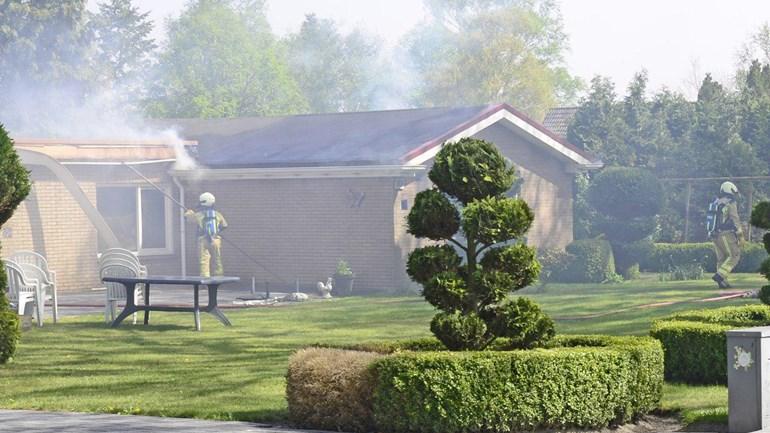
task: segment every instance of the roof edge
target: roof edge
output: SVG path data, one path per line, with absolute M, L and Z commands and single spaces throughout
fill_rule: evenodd
M 603 167 L 603 163 L 600 159 L 560 137 L 523 113 L 506 103 L 501 103 L 488 106 L 475 117 L 453 128 L 440 136 L 426 142 L 402 156 L 402 161 L 407 164 L 417 161 L 421 163 L 428 159 L 421 156 L 439 147 L 447 141 L 472 129 L 476 125 L 502 111 L 508 112 L 512 116 L 521 121 L 558 145 L 563 147 L 569 152 L 560 152 L 585 169 L 595 169 Z M 553 148 L 553 144 L 531 133 L 536 139 Z M 580 158 L 574 158 L 573 153 Z

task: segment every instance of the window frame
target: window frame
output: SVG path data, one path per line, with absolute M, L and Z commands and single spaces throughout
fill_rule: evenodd
M 173 231 L 173 209 L 171 201 L 166 194 L 171 194 L 170 187 L 161 188 L 162 191 L 163 201 L 165 232 L 164 242 L 165 246 L 160 248 L 142 248 L 143 229 L 142 218 L 142 191 L 152 191 L 159 192 L 156 188 L 139 185 L 113 184 L 98 184 L 95 188 L 120 188 L 133 189 L 134 207 L 136 212 L 135 216 L 136 238 L 135 240 L 137 248 L 133 252 L 139 256 L 154 256 L 171 255 L 175 253 L 175 249 Z M 98 202 L 96 208 L 98 209 Z

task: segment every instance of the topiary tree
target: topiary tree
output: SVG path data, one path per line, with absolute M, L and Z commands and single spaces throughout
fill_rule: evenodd
M 13 147 L 13 143 L 2 125 L 0 125 L 0 227 L 10 218 L 18 205 L 28 195 L 30 186 L 28 173 L 21 163 Z M 4 267 L 0 265 L 0 364 L 5 363 L 14 353 L 19 337 L 19 324 L 17 315 L 9 307 L 9 303 L 6 296 L 7 282 Z
M 651 235 L 656 227 L 656 217 L 662 209 L 664 197 L 662 185 L 653 172 L 643 169 L 630 167 L 609 167 L 598 174 L 593 180 L 587 192 L 589 204 L 596 212 L 596 219 L 593 223 L 594 230 L 599 233 L 603 233 L 612 246 L 616 268 L 626 276 L 629 268 L 634 265 L 632 255 L 626 251 L 633 248 L 633 244 Z
M 757 204 L 752 211 L 750 221 L 753 226 L 766 230 L 770 230 L 770 202 L 765 201 Z M 770 285 L 765 285 L 760 289 L 759 298 L 764 303 L 770 305 Z M 760 273 L 770 281 L 770 257 L 761 264 Z M 765 250 L 770 254 L 770 231 L 767 231 L 763 237 L 763 242 Z
M 436 187 L 418 193 L 407 220 L 409 232 L 417 237 L 430 239 L 442 243 L 417 249 L 408 256 L 407 271 L 408 275 L 423 287 L 423 297 L 440 311 L 431 322 L 431 331 L 448 348 L 454 350 L 482 350 L 498 337 L 507 337 L 511 347 L 526 348 L 538 346 L 554 335 L 553 321 L 542 312 L 536 304 L 523 298 L 513 301 L 506 299 L 509 293 L 527 286 L 537 279 L 540 269 L 533 249 L 521 243 L 510 243 L 521 238 L 531 226 L 534 216 L 525 201 L 504 196 L 515 181 L 514 170 L 493 144 L 482 140 L 467 138 L 445 145 L 436 157 L 428 176 Z

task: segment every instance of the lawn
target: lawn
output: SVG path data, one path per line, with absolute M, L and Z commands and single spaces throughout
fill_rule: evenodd
M 234 326 L 227 329 L 209 315 L 202 316 L 203 333 L 194 332 L 191 315 L 154 313 L 152 326 L 133 326 L 127 321 L 118 329 L 107 328 L 99 315 L 65 318 L 58 325 L 25 331 L 14 361 L 0 368 L 0 408 L 14 408 L 142 414 L 236 420 L 281 421 L 285 419 L 284 378 L 288 357 L 293 350 L 318 342 L 343 343 L 426 336 L 433 309 L 417 296 L 392 298 L 343 298 L 277 307 L 266 307 L 226 311 Z M 656 276 L 648 276 L 640 280 L 613 285 L 551 285 L 540 291 L 531 287 L 522 293 L 535 299 L 556 319 L 559 333 L 646 334 L 651 320 L 679 310 L 716 307 L 758 302 L 746 299 L 705 303 L 693 301 L 717 295 L 711 281 L 685 282 L 658 282 Z M 680 411 L 691 421 L 714 415 L 723 420 L 727 394 L 724 387 L 694 387 L 667 384 L 662 407 L 667 411 Z M 762 282 L 761 278 L 746 275 L 733 280 L 739 289 L 757 288 Z M 664 301 L 677 303 L 663 307 L 635 308 Z

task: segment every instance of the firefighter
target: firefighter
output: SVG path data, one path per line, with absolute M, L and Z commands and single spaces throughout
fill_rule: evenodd
M 738 213 L 736 199 L 738 190 L 734 183 L 728 181 L 721 184 L 719 195 L 715 201 L 715 224 L 712 236 L 715 248 L 717 260 L 717 271 L 711 278 L 718 284 L 719 288 L 725 289 L 731 287 L 727 280 L 730 273 L 740 260 L 741 249 L 745 242 L 744 236 Z
M 220 234 L 228 225 L 223 215 L 214 209 L 215 199 L 214 195 L 208 192 L 205 192 L 199 196 L 199 207 L 194 211 L 189 209 L 184 213 L 187 219 L 197 224 L 197 230 L 199 251 L 200 267 L 200 276 L 207 277 L 211 276 L 210 266 L 213 257 L 214 269 L 214 275 L 219 276 L 224 276 L 221 254 L 221 249 L 222 239 Z

